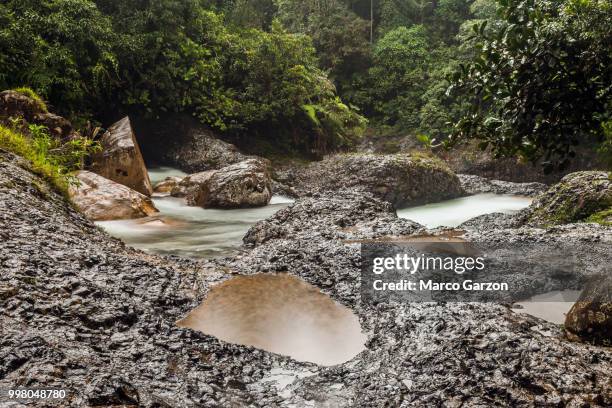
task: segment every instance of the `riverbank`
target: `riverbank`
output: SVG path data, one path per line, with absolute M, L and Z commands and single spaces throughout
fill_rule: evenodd
M 3 286 L 0 294 L 3 304 L 0 386 L 44 386 L 69 390 L 67 405 L 218 406 L 288 406 L 292 405 L 377 406 L 381 404 L 427 406 L 449 403 L 495 406 L 563 404 L 570 405 L 609 405 L 612 401 L 609 388 L 612 352 L 606 348 L 568 341 L 559 326 L 525 315 L 517 315 L 505 306 L 490 304 L 362 304 L 359 299 L 359 240 L 411 235 L 424 228 L 408 220 L 398 219 L 391 205 L 366 194 L 347 191 L 302 198 L 293 205 L 256 224 L 245 236 L 246 247 L 241 253 L 220 262 L 148 255 L 130 248 L 96 228 L 15 157 L 3 153 L 0 163 L 0 210 Z M 263 272 L 285 272 L 305 280 L 354 312 L 367 338 L 364 351 L 346 363 L 327 368 L 297 361 L 257 349 L 229 344 L 198 332 L 177 327 L 175 323 L 200 304 L 214 284 L 238 275 L 250 275 Z M 511 242 L 549 242 L 559 240 L 589 249 L 594 242 L 612 244 L 610 229 L 592 224 L 572 224 L 549 230 L 525 227 L 513 232 L 502 229 L 470 232 L 474 236 Z

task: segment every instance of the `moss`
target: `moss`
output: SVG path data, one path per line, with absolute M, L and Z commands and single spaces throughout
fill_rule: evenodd
M 25 96 L 26 96 L 35 101 L 36 104 L 39 109 L 44 112 L 48 112 L 48 109 L 45 102 L 44 101 L 37 93 L 30 88 L 26 87 L 21 87 L 19 88 L 13 89 L 13 91 L 20 93 Z
M 64 173 L 62 168 L 46 153 L 41 152 L 34 141 L 22 134 L 4 126 L 0 125 L 0 148 L 21 156 L 29 162 L 33 172 L 39 175 L 52 184 L 62 194 L 67 195 L 69 183 L 69 178 Z
M 587 220 L 587 222 L 597 223 L 606 226 L 612 226 L 612 207 L 611 207 L 606 210 L 602 211 L 601 211 L 591 215 Z

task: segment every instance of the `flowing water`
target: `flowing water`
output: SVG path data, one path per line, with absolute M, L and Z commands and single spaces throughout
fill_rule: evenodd
M 269 206 L 257 208 L 222 210 L 187 206 L 183 199 L 166 196 L 154 196 L 153 200 L 160 213 L 155 216 L 142 219 L 98 222 L 97 224 L 114 236 L 120 238 L 130 246 L 147 251 L 160 254 L 170 254 L 191 257 L 211 257 L 232 254 L 242 243 L 242 239 L 250 227 L 260 220 L 268 218 L 280 209 L 285 207 L 294 200 L 280 196 L 274 196 Z M 149 174 L 153 185 L 169 176 L 186 176 L 181 171 L 170 168 L 151 169 Z
M 186 317 L 178 322 L 179 326 L 195 329 L 228 342 L 251 346 L 291 357 L 300 361 L 306 361 L 324 365 L 334 365 L 347 361 L 363 350 L 366 337 L 362 332 L 358 319 L 349 309 L 337 303 L 313 286 L 295 277 L 285 274 L 260 274 L 251 276 L 240 276 L 221 283 L 213 288 L 203 303 Z
M 478 194 L 476 195 L 415 207 L 400 209 L 397 212 L 398 217 L 412 220 L 425 226 L 430 228 L 434 228 L 442 226 L 455 227 L 468 220 L 481 215 L 495 212 L 511 214 L 529 206 L 533 199 L 528 197 L 494 194 Z

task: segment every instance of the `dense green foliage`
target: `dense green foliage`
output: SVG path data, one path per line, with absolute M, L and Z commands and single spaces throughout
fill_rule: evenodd
M 500 155 L 521 155 L 533 160 L 544 157 L 546 166 L 564 165 L 575 153 L 575 147 L 604 141 L 611 114 L 612 98 L 612 31 L 609 26 L 612 19 L 612 3 L 608 0 L 575 0 L 557 1 L 535 0 L 502 0 L 501 7 L 502 24 L 496 30 L 487 30 L 486 21 L 474 27 L 480 42 L 481 51 L 472 63 L 461 67 L 454 75 L 455 85 L 471 96 L 471 110 L 456 124 L 456 135 L 460 138 L 474 137 L 482 140 L 482 147 L 491 145 Z
M 211 2 L 200 0 L 163 0 L 151 1 L 129 0 L 11 0 L 0 5 L 0 89 L 27 84 L 40 93 L 62 113 L 71 116 L 109 117 L 124 111 L 162 116 L 167 112 L 187 112 L 195 115 L 204 123 L 217 129 L 241 136 L 259 135 L 281 144 L 288 140 L 303 150 L 323 151 L 351 144 L 359 135 L 366 121 L 340 101 L 332 84 L 319 67 L 310 37 L 286 33 L 278 24 L 270 24 L 269 31 L 237 26 L 236 20 L 228 23 Z M 238 16 L 225 10 L 239 22 Z
M 320 153 L 354 145 L 363 131 L 367 117 L 374 134 L 410 137 L 432 146 L 454 134 L 453 140 L 477 137 L 501 155 L 522 155 L 534 160 L 545 155 L 549 164 L 573 156 L 573 145 L 599 145 L 599 151 L 610 158 L 610 35 L 610 0 L 133 0 L 8 0 L 0 3 L 0 88 L 31 86 L 62 114 L 101 120 L 125 113 L 160 117 L 176 111 L 194 115 L 202 122 L 243 142 L 247 138 L 285 150 Z M 447 93 L 451 74 L 456 92 Z

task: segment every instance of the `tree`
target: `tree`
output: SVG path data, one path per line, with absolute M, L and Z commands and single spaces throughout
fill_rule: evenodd
M 592 145 L 603 141 L 605 124 L 610 121 L 612 70 L 611 52 L 612 34 L 608 24 L 612 19 L 612 4 L 605 0 L 567 0 L 559 2 L 540 0 L 502 0 L 500 14 L 503 24 L 501 28 L 490 33 L 484 22 L 474 28 L 481 43 L 480 51 L 472 63 L 462 66 L 453 76 L 453 87 L 471 98 L 472 107 L 455 126 L 454 139 L 480 138 L 482 149 L 491 146 L 500 155 L 520 155 L 533 160 L 542 159 L 546 169 L 565 166 L 574 155 L 576 145 Z

